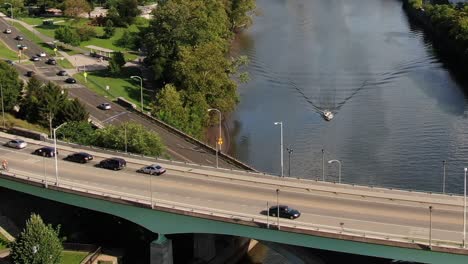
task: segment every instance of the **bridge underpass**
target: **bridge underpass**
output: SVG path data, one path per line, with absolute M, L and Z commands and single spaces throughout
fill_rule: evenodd
M 3 187 L 44 198 L 121 217 L 159 234 L 161 239 L 155 241 L 155 245 L 167 245 L 163 235 L 193 233 L 229 235 L 327 250 L 430 263 L 440 263 L 448 260 L 452 263 L 466 263 L 466 250 L 461 247 L 461 209 L 462 199 L 458 196 L 419 193 L 291 179 L 280 179 L 270 176 L 203 167 L 182 167 L 164 163 L 169 170 L 167 174 L 159 177 L 150 177 L 133 172 L 149 161 L 128 159 L 128 168 L 123 171 L 115 172 L 94 168 L 90 164 L 84 165 L 59 161 L 60 178 L 57 186 L 50 161 L 30 154 L 37 144 L 46 143 L 30 141 L 31 149 L 17 151 L 0 147 L 0 155 L 9 157 L 11 173 L 3 174 L 0 183 Z M 280 220 L 281 229 L 277 231 L 276 220 L 259 213 L 266 208 L 267 200 L 272 204 L 275 199 L 274 191 L 279 187 L 282 191 L 282 201 L 301 210 L 303 214 L 298 220 Z M 429 227 L 427 206 L 433 204 L 439 213 L 434 216 L 434 229 L 432 251 L 429 247 Z M 76 150 L 61 146 L 58 152 L 63 155 Z M 96 160 L 110 155 L 94 152 Z

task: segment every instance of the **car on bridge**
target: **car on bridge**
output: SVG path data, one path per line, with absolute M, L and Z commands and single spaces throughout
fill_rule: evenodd
M 298 218 L 301 214 L 298 210 L 292 208 L 286 205 L 277 205 L 279 206 L 274 206 L 270 207 L 268 211 L 268 215 L 275 217 L 279 214 L 279 217 L 285 218 L 294 219 Z
M 46 146 L 35 150 L 33 153 L 33 154 L 45 157 L 53 157 L 55 156 L 55 152 L 53 147 Z M 58 152 L 57 153 L 58 155 Z
M 155 175 L 155 174 L 159 176 L 160 175 L 166 172 L 166 169 L 161 166 L 156 164 L 153 164 L 149 166 L 146 166 L 138 170 L 137 171 L 137 172 L 142 173 L 150 174 L 151 175 Z
M 67 156 L 64 158 L 65 160 L 80 163 L 85 163 L 90 161 L 93 160 L 93 156 L 92 155 L 85 152 L 77 152 Z
M 114 170 L 120 170 L 126 167 L 126 162 L 125 160 L 121 158 L 113 157 L 114 158 L 110 158 L 103 160 L 96 165 L 99 167 Z
M 26 148 L 27 144 L 24 140 L 18 139 L 13 139 L 15 140 L 11 140 L 6 143 L 6 146 L 13 148 L 20 149 Z

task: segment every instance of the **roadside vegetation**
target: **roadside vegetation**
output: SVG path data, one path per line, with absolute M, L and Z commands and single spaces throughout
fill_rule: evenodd
M 8 59 L 13 61 L 18 59 L 17 53 L 8 48 L 1 40 L 0 43 L 0 57 L 4 59 Z

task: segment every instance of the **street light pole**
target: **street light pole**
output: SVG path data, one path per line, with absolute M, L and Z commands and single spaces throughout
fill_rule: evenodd
M 220 151 L 221 151 L 222 133 L 221 125 L 222 119 L 222 115 L 220 110 L 219 109 L 212 108 L 208 109 L 208 112 L 213 111 L 214 111 L 218 112 L 219 116 L 219 130 L 218 141 L 217 139 L 215 143 L 216 147 L 216 168 L 220 167 L 219 166 L 218 157 L 218 151 Z M 219 146 L 219 150 L 218 149 L 218 144 Z
M 325 168 L 324 163 L 324 149 L 320 150 L 322 151 L 322 181 L 325 181 L 325 177 L 324 168 Z
M 13 19 L 13 5 L 10 3 L 3 3 L 6 4 L 10 5 L 11 11 L 11 19 Z
M 141 111 L 144 112 L 143 101 L 143 92 L 142 81 L 143 81 L 141 77 L 139 76 L 131 76 L 130 78 L 134 79 L 138 79 L 140 80 L 141 96 Z
M 431 206 L 429 206 L 429 216 L 430 220 L 429 233 L 429 247 L 432 251 L 432 211 L 433 207 Z
M 283 172 L 283 123 L 281 122 L 275 122 L 274 125 L 280 125 L 280 133 L 281 141 L 280 146 L 281 152 L 280 150 L 281 162 L 281 177 L 284 177 Z
M 280 216 L 279 217 L 280 212 L 279 203 L 279 194 L 280 190 L 278 189 L 276 189 L 277 203 L 277 226 L 279 231 L 280 229 L 280 224 L 279 220 Z
M 467 172 L 468 168 L 464 168 L 464 202 L 463 219 L 463 248 L 465 248 L 466 232 L 466 188 Z
M 56 181 L 55 185 L 58 186 L 58 168 L 57 151 L 57 145 L 56 134 L 56 130 L 57 130 L 62 126 L 66 124 L 68 122 L 64 122 L 66 123 L 63 123 L 57 127 L 53 129 L 54 145 L 54 149 L 55 167 L 55 171 Z
M 338 160 L 329 160 L 328 163 L 330 164 L 334 162 L 337 162 L 339 165 L 339 181 L 337 182 L 341 183 L 341 166 L 342 166 L 340 161 Z
M 288 175 L 290 178 L 291 174 L 291 155 L 293 151 L 293 148 L 292 150 L 291 145 L 288 149 L 287 147 L 288 157 Z
M 446 160 L 443 160 L 443 192 L 445 195 L 445 189 L 446 173 Z
M 5 120 L 4 107 L 4 103 L 3 90 L 3 86 L 4 85 L 0 84 L 0 89 L 2 104 L 2 109 L 3 125 L 4 129 L 6 126 Z

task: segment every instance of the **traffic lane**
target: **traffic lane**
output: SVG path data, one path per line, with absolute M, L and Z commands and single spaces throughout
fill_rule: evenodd
M 300 209 L 303 214 L 310 215 L 325 215 L 330 217 L 352 219 L 361 221 L 403 225 L 409 227 L 422 227 L 427 221 L 427 209 L 396 205 L 376 203 L 364 201 L 349 201 L 342 199 L 295 192 L 281 191 L 281 202 Z M 228 204 L 234 205 L 239 203 L 243 207 L 251 207 L 250 213 L 258 213 L 262 208 L 257 205 L 267 202 L 275 205 L 276 192 L 272 189 L 242 186 L 226 182 L 207 180 L 200 180 L 184 177 L 185 172 L 168 172 L 163 175 L 167 177 L 153 177 L 153 190 L 163 196 L 180 196 L 176 199 L 188 201 L 192 200 L 205 201 L 201 206 L 206 206 L 221 209 Z M 59 161 L 61 178 L 83 183 L 91 183 L 95 186 L 103 187 L 114 190 L 130 192 L 136 195 L 147 189 L 150 176 L 143 176 L 134 172 L 142 165 L 129 163 L 127 169 L 117 172 L 112 171 L 101 173 L 102 169 L 95 169 L 91 164 L 85 165 Z M 21 169 L 33 173 L 42 170 L 41 166 L 45 166 L 46 160 L 51 164 L 47 170 L 53 167 L 53 159 L 45 159 L 38 156 L 28 155 L 39 146 L 32 145 L 19 151 L 3 148 L 8 152 L 14 166 L 19 168 L 22 164 L 15 161 L 30 163 Z M 444 210 L 438 210 L 433 214 L 434 228 L 440 227 L 445 229 L 454 231 L 460 228 L 457 224 L 462 217 L 462 213 Z M 60 154 L 65 155 L 70 153 L 60 150 Z M 97 157 L 93 163 L 97 163 L 101 159 Z M 63 175 L 73 175 L 73 177 Z

